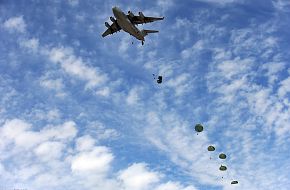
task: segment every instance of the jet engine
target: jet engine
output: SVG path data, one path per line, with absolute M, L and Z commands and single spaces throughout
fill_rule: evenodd
M 113 17 L 110 17 L 110 19 L 114 24 L 116 21 L 117 20 Z
M 110 26 L 108 22 L 105 22 L 105 26 L 108 28 L 110 28 Z
M 139 16 L 143 19 L 145 18 L 144 14 L 141 12 L 139 12 Z
M 130 11 L 128 11 L 128 14 L 130 18 L 133 18 L 135 15 Z

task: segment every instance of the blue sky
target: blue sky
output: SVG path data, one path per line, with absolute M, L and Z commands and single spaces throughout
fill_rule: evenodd
M 290 2 L 286 0 L 205 0 L 179 1 L 169 0 L 145 1 L 94 1 L 90 0 L 12 1 L 5 0 L 0 2 L 0 133 L 0 189 L 49 189 L 158 190 L 250 189 L 287 189 L 290 185 L 290 146 L 290 74 L 289 54 Z M 147 35 L 144 46 L 125 32 L 121 32 L 102 39 L 101 35 L 105 29 L 104 22 L 109 20 L 114 5 L 126 12 L 130 10 L 137 14 L 140 10 L 147 16 L 165 16 L 164 21 L 139 26 L 139 28 L 160 30 L 158 34 Z M 204 124 L 204 131 L 198 135 L 193 131 L 196 123 Z M 163 84 L 157 85 L 151 74 L 158 74 L 164 77 Z M 219 160 L 217 155 L 222 152 L 227 154 L 226 162 Z M 228 169 L 225 173 L 217 170 L 221 164 L 227 165 Z M 217 150 L 213 153 L 207 152 L 208 145 L 214 145 Z M 239 180 L 239 185 L 230 185 L 231 180 Z

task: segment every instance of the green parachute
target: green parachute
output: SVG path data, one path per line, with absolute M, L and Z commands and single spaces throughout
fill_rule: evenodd
M 226 155 L 224 153 L 220 153 L 222 154 L 219 154 L 219 158 L 222 159 L 226 159 Z
M 238 181 L 232 181 L 231 184 L 238 184 Z
M 227 167 L 222 165 L 221 165 L 219 169 L 219 170 L 224 171 L 228 170 L 227 169 Z
M 208 146 L 207 150 L 208 148 L 208 151 L 215 151 L 215 147 L 213 146 Z
M 204 128 L 201 124 L 196 124 L 195 126 L 195 130 L 197 133 L 198 136 L 198 133 L 202 132 Z M 215 152 L 216 150 L 215 146 L 211 145 L 210 144 L 207 148 L 208 152 L 213 152 L 209 154 L 214 154 L 214 150 Z M 218 157 L 220 158 L 218 159 L 224 160 L 228 157 L 227 156 L 226 154 L 222 152 L 223 153 L 219 153 Z M 228 169 L 226 165 L 220 165 L 219 170 L 222 171 L 223 174 L 225 174 L 224 172 L 228 170 L 226 169 Z M 239 182 L 235 180 L 236 181 L 231 181 L 231 184 L 238 184 Z M 212 158 L 213 157 L 210 157 L 210 161 Z M 224 176 L 221 177 L 224 178 Z M 223 162 L 222 160 L 221 162 Z
M 202 132 L 203 130 L 203 126 L 200 124 L 196 124 L 195 127 L 195 131 L 198 132 Z

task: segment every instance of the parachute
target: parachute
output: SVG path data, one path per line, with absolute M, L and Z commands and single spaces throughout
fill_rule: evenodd
M 221 165 L 219 169 L 219 170 L 224 171 L 228 170 L 227 169 L 227 167 L 222 165 Z
M 228 169 L 226 165 L 223 165 L 224 160 L 228 157 L 227 156 L 226 154 L 222 152 L 221 154 L 220 152 L 218 157 L 222 160 L 220 160 L 221 164 L 219 168 L 220 171 L 222 171 L 222 179 L 224 179 L 224 174 L 229 174 L 230 170 L 228 173 L 227 169 Z M 214 151 L 216 150 L 215 146 L 211 145 L 210 144 L 207 148 L 208 151 L 210 155 L 211 155 L 215 154 L 217 156 L 215 153 Z M 203 131 L 203 125 L 198 123 L 198 124 L 195 125 L 195 130 L 197 133 L 197 134 Z M 238 184 L 238 181 L 231 181 L 231 184 Z M 212 160 L 212 156 L 210 156 L 210 160 Z
M 219 158 L 222 159 L 226 159 L 226 155 L 224 153 L 220 153 L 222 154 L 219 154 Z
M 195 124 L 195 131 L 198 132 L 202 132 L 203 130 L 203 126 L 201 124 L 197 124 L 196 126 Z
M 213 146 L 208 146 L 208 151 L 215 151 L 215 147 Z

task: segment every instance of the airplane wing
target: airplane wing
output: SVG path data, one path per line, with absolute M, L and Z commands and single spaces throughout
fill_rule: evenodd
M 109 25 L 106 24 L 107 28 L 108 28 L 102 35 L 102 37 L 104 37 L 111 34 L 115 33 L 121 30 L 121 28 L 115 21 L 113 24 Z
M 147 17 L 142 14 L 140 17 L 140 15 L 138 16 L 134 16 L 130 18 L 130 19 L 133 24 L 138 24 L 136 25 L 141 24 L 148 23 L 160 20 L 162 20 L 165 18 L 163 17 Z M 127 15 L 127 17 L 130 17 L 130 15 Z

